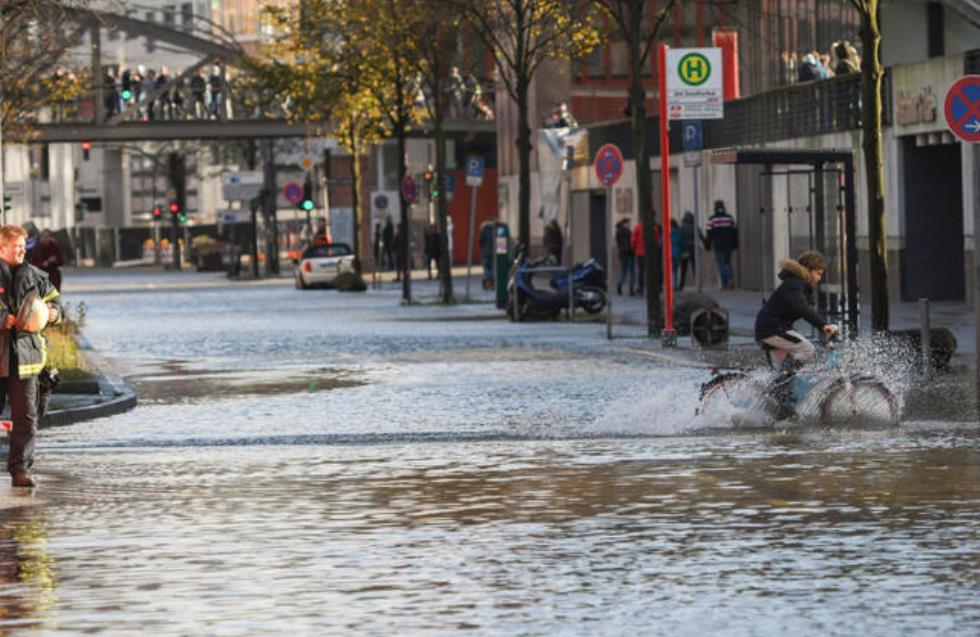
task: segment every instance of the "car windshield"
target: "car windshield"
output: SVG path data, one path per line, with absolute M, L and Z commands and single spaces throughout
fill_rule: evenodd
M 306 259 L 313 258 L 320 258 L 346 256 L 351 254 L 351 248 L 346 244 L 334 243 L 336 244 L 329 244 L 309 246 L 304 252 L 302 258 Z

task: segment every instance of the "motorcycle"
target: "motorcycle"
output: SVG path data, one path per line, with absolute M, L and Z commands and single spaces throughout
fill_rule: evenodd
M 900 419 L 900 410 L 897 398 L 882 379 L 871 373 L 846 371 L 841 364 L 839 352 L 830 340 L 824 346 L 823 360 L 788 376 L 775 372 L 761 373 L 742 370 L 713 371 L 713 378 L 701 385 L 697 416 L 721 416 L 729 418 L 735 427 L 768 427 L 777 422 L 793 421 L 806 425 L 869 427 L 888 427 L 897 425 Z
M 535 274 L 542 275 L 552 271 L 542 269 L 550 267 L 545 258 L 527 259 L 525 252 L 521 247 L 512 265 L 509 276 L 506 311 L 511 320 L 523 320 L 527 318 L 539 318 L 556 319 L 562 310 L 568 308 L 568 273 L 553 275 L 549 281 L 550 288 L 535 287 L 532 281 Z M 596 314 L 603 310 L 607 302 L 604 286 L 605 270 L 595 258 L 575 266 L 571 272 L 572 290 L 574 307 L 584 309 L 587 313 Z

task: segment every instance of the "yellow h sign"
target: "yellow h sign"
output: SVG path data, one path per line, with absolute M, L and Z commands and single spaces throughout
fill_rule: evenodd
M 691 53 L 682 57 L 678 65 L 678 75 L 684 83 L 693 86 L 697 86 L 702 84 L 710 77 L 711 71 L 711 66 L 707 58 L 703 55 L 699 53 Z

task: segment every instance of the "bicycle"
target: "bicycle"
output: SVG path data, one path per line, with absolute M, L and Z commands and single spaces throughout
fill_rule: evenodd
M 775 422 L 797 421 L 801 424 L 831 426 L 870 427 L 875 428 L 896 426 L 901 418 L 898 399 L 879 376 L 868 372 L 851 372 L 842 366 L 839 353 L 833 341 L 824 342 L 822 360 L 791 375 L 771 370 L 764 372 L 745 370 L 712 370 L 713 378 L 701 385 L 697 416 L 729 417 L 735 427 L 771 427 Z

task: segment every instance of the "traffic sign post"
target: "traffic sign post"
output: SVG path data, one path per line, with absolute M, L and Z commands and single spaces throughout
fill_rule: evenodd
M 673 296 L 671 243 L 669 239 L 671 214 L 670 209 L 670 177 L 668 119 L 674 119 L 672 111 L 667 118 L 669 100 L 667 90 L 670 81 L 667 77 L 668 58 L 671 51 L 667 45 L 660 45 L 659 74 L 661 79 L 660 96 L 660 133 L 662 212 L 662 225 L 661 234 L 662 238 L 664 303 L 664 328 L 662 332 L 662 344 L 666 347 L 676 346 L 676 334 L 673 324 Z M 706 83 L 712 72 L 709 59 L 687 55 L 680 58 L 677 67 L 686 69 L 684 82 Z M 720 88 L 720 71 L 718 75 Z
M 466 159 L 466 183 L 470 188 L 470 206 L 467 248 L 467 272 L 465 288 L 466 303 L 470 302 L 471 271 L 473 256 L 473 247 L 475 231 L 477 192 L 483 181 L 484 161 L 482 157 L 469 155 Z
M 686 48 L 670 49 L 663 45 L 662 52 L 666 54 L 666 59 L 661 61 L 661 82 L 667 83 L 661 88 L 666 92 L 669 120 L 690 120 L 719 119 L 723 118 L 724 95 L 723 89 L 722 57 L 720 48 Z
M 955 81 L 947 91 L 944 108 L 947 125 L 956 136 L 965 142 L 972 144 L 973 184 L 974 196 L 973 200 L 974 232 L 975 237 L 980 227 L 980 75 L 967 75 Z M 980 242 L 974 241 L 974 278 L 975 334 L 975 365 L 976 375 L 975 382 L 977 415 L 980 416 L 980 266 L 977 267 Z
M 608 230 L 608 251 L 606 267 L 607 283 L 607 298 L 606 331 L 607 339 L 612 339 L 613 297 L 611 293 L 613 286 L 613 256 L 615 248 L 615 235 L 613 219 L 613 186 L 621 177 L 624 164 L 623 156 L 619 148 L 613 144 L 605 144 L 597 151 L 594 162 L 594 170 L 597 177 L 602 184 L 606 186 L 606 223 Z M 571 282 L 571 276 L 569 272 L 569 279 Z

